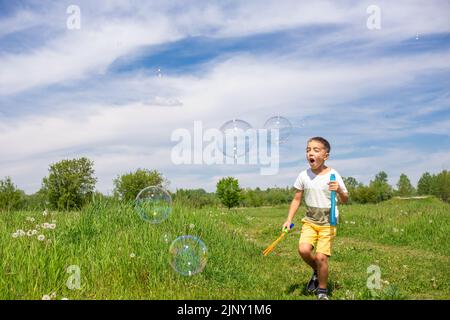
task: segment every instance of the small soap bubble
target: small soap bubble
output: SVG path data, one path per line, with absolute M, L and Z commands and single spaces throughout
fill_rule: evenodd
M 278 130 L 278 140 L 274 142 L 281 144 L 285 143 L 288 139 L 292 132 L 292 128 L 293 128 L 291 123 L 287 118 L 280 116 L 275 116 L 270 118 L 266 121 L 264 125 L 264 129 L 271 130 Z M 268 140 L 270 140 L 270 135 L 269 133 L 268 136 Z
M 220 128 L 223 135 L 222 153 L 227 156 L 235 159 L 248 153 L 252 145 L 256 142 L 253 134 L 252 133 L 252 126 L 246 121 L 237 119 L 233 119 L 224 123 Z
M 169 249 L 170 260 L 170 264 L 174 270 L 184 276 L 191 276 L 202 272 L 207 262 L 207 248 L 203 241 L 194 236 L 189 235 L 185 235 L 179 237 L 173 241 Z

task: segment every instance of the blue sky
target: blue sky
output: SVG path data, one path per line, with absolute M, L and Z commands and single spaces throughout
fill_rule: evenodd
M 112 180 L 119 174 L 141 168 L 158 169 L 170 180 L 169 189 L 186 188 L 203 188 L 212 191 L 219 178 L 230 175 L 238 177 L 243 187 L 291 186 L 300 171 L 307 167 L 304 152 L 306 139 L 318 135 L 326 137 L 332 144 L 330 164 L 344 176 L 352 176 L 367 184 L 380 170 L 387 171 L 391 185 L 405 172 L 415 184 L 423 171 L 437 172 L 450 167 L 450 18 L 450 4 L 446 1 L 328 1 L 169 1 L 133 1 L 111 0 L 94 2 L 0 1 L 0 146 L 3 151 L 0 161 L 0 177 L 11 176 L 14 182 L 29 194 L 38 190 L 50 164 L 63 159 L 85 156 L 94 160 L 99 190 L 108 194 L 113 189 Z M 293 124 L 294 129 L 288 141 L 280 147 L 280 171 L 274 176 L 262 176 L 256 165 L 175 165 L 171 160 L 171 151 L 175 144 L 170 138 L 175 129 L 184 128 L 192 131 L 194 121 L 202 121 L 204 128 L 217 128 L 230 119 L 242 119 L 259 129 L 269 117 L 283 115 Z M 81 29 L 69 30 L 66 26 L 67 6 L 77 4 L 81 11 Z M 370 15 L 365 11 L 369 5 L 378 5 L 381 11 L 381 30 L 368 30 L 366 23 Z

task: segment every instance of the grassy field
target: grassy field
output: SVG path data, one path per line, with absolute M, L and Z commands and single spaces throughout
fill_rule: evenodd
M 287 213 L 287 206 L 272 208 L 250 208 L 231 210 L 217 208 L 191 209 L 175 204 L 171 216 L 164 223 L 153 225 L 142 221 L 130 205 L 104 202 L 93 204 L 81 212 L 51 212 L 45 217 L 42 212 L 22 212 L 0 213 L 0 299 L 39 299 L 54 292 L 53 299 L 316 299 L 303 290 L 312 272 L 300 259 L 297 250 L 300 221 L 305 209 L 297 213 L 294 230 L 284 239 L 268 257 L 262 257 L 262 250 L 278 236 Z M 376 205 L 349 205 L 340 208 L 341 219 L 330 264 L 329 286 L 332 299 L 450 299 L 450 245 L 447 237 L 450 233 L 450 206 L 433 198 L 413 200 L 394 200 Z M 169 245 L 176 237 L 189 234 L 200 237 L 208 247 L 208 261 L 204 271 L 189 278 L 175 272 L 169 264 Z M 381 271 L 381 288 L 370 292 L 366 285 L 369 275 L 366 268 L 377 265 Z M 70 290 L 66 284 L 71 274 L 66 271 L 71 264 L 80 267 L 81 288 Z M 12 237 L 19 228 L 26 232 L 37 228 L 37 224 L 41 225 L 35 234 Z M 44 228 L 43 223 L 48 223 L 49 228 Z

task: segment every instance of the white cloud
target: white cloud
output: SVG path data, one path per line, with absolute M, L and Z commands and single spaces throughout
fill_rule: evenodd
M 232 174 L 241 179 L 242 186 L 290 186 L 304 160 L 304 145 L 308 136 L 325 135 L 331 137 L 336 155 L 357 150 L 355 146 L 369 140 L 384 140 L 405 137 L 413 133 L 448 133 L 448 120 L 415 126 L 412 118 L 427 112 L 402 106 L 403 115 L 393 118 L 383 118 L 384 114 L 391 112 L 392 104 L 375 101 L 368 106 L 360 102 L 363 98 L 383 95 L 386 91 L 404 87 L 418 80 L 424 74 L 446 71 L 450 68 L 450 52 L 416 54 L 412 56 L 374 57 L 367 61 L 355 59 L 302 57 L 302 50 L 283 55 L 269 54 L 258 55 L 240 54 L 226 59 L 222 57 L 205 65 L 196 76 L 188 75 L 166 76 L 160 79 L 140 73 L 117 77 L 102 73 L 119 57 L 131 54 L 139 47 L 176 40 L 191 35 L 233 36 L 273 31 L 314 24 L 336 24 L 343 27 L 342 34 L 331 31 L 308 44 L 310 52 L 354 38 L 367 40 L 369 49 L 374 43 L 411 38 L 411 23 L 406 20 L 422 8 L 406 1 L 397 7 L 388 2 L 382 2 L 384 24 L 382 36 L 365 31 L 365 3 L 352 8 L 325 1 L 310 3 L 268 1 L 265 7 L 258 2 L 243 2 L 231 7 L 216 5 L 188 5 L 185 10 L 173 10 L 173 5 L 156 2 L 140 11 L 125 1 L 112 1 L 101 7 L 98 20 L 89 22 L 79 31 L 68 32 L 32 52 L 16 55 L 12 54 L 2 55 L 0 62 L 0 95 L 23 94 L 23 90 L 59 83 L 73 85 L 74 92 L 42 90 L 35 112 L 22 116 L 0 119 L 0 149 L 7 150 L 0 163 L 0 176 L 12 175 L 16 183 L 29 192 L 36 191 L 50 163 L 68 157 L 87 156 L 95 161 L 100 191 L 112 190 L 112 180 L 117 174 L 141 167 L 157 169 L 168 175 L 173 187 L 202 187 L 213 190 L 219 177 Z M 170 161 L 170 133 L 177 128 L 192 130 L 193 120 L 202 120 L 205 128 L 218 127 L 230 119 L 241 118 L 256 127 L 261 126 L 267 118 L 279 113 L 295 122 L 309 118 L 307 126 L 296 130 L 283 151 L 282 166 L 278 175 L 269 177 L 261 176 L 257 167 L 242 167 L 174 166 Z M 440 158 L 448 160 L 448 151 L 437 152 L 423 156 L 416 150 L 385 150 L 383 155 L 329 161 L 344 175 L 352 175 L 365 183 L 382 168 L 395 176 L 407 169 L 413 180 L 430 166 L 439 167 Z M 448 32 L 448 22 L 440 17 L 439 11 L 449 5 L 443 3 L 441 9 L 431 5 L 422 11 L 425 18 L 419 19 L 422 32 Z M 435 100 L 428 108 L 428 113 L 443 107 Z M 118 7 L 127 13 L 119 17 L 110 16 Z M 300 167 L 287 167 L 287 163 L 297 161 Z M 10 31 L 14 29 L 14 22 L 8 22 Z M 91 78 L 103 74 L 100 81 Z M 436 19 L 427 19 L 433 15 L 439 15 Z M 441 97 L 444 104 L 449 100 Z
M 107 20 L 102 24 L 96 25 L 91 28 L 83 25 L 80 30 L 67 30 L 63 36 L 52 41 L 44 47 L 35 49 L 32 53 L 18 54 L 3 54 L 0 58 L 0 95 L 12 94 L 38 86 L 44 86 L 66 81 L 81 80 L 89 75 L 102 74 L 105 70 L 114 60 L 140 46 L 156 44 L 177 39 L 179 36 L 165 17 L 154 16 L 145 23 L 136 22 L 128 20 L 113 21 Z

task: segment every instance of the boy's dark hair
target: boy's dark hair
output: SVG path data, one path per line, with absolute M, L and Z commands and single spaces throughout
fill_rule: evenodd
M 327 153 L 330 153 L 331 147 L 329 142 L 325 139 L 321 137 L 313 137 L 308 140 L 308 143 L 312 141 L 317 141 L 323 144 L 325 148 L 327 151 Z

